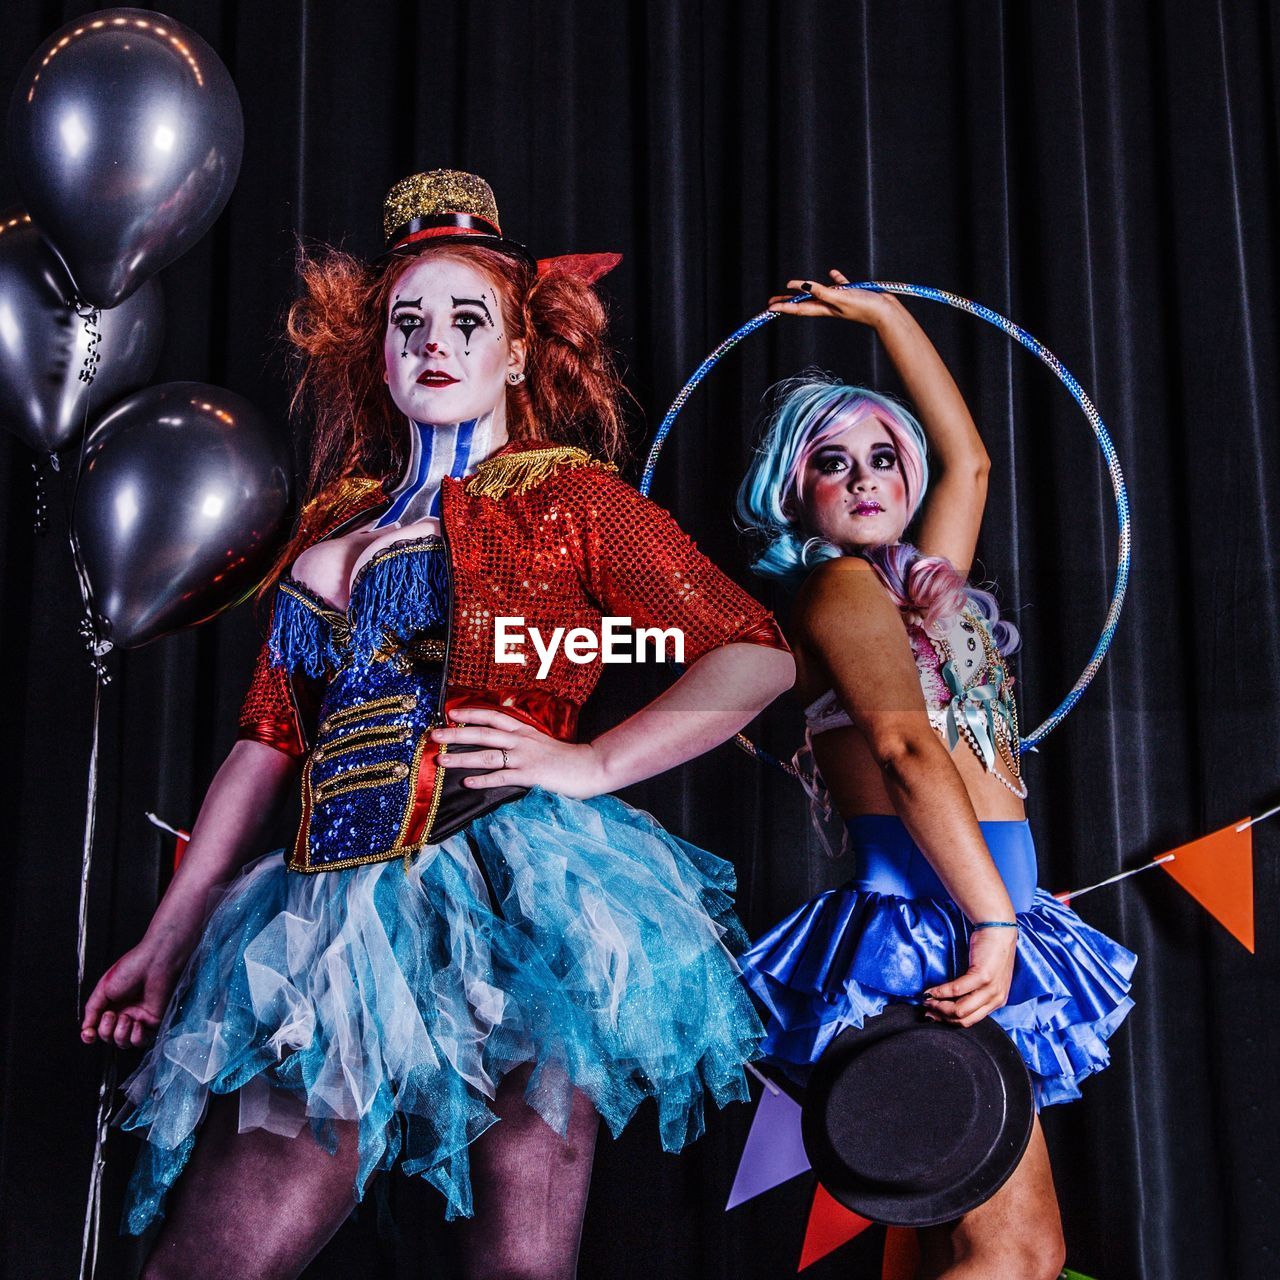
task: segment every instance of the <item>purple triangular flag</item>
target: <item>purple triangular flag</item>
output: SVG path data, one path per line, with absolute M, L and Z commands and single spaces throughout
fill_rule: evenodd
M 810 1163 L 804 1151 L 801 1134 L 801 1108 L 784 1091 L 766 1088 L 762 1094 L 746 1141 L 726 1208 L 730 1209 L 808 1170 Z

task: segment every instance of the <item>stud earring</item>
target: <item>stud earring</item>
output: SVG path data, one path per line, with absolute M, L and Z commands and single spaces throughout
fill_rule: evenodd
M 525 373 L 522 371 L 518 372 L 513 372 L 508 375 L 508 382 L 513 386 L 522 383 L 525 379 Z

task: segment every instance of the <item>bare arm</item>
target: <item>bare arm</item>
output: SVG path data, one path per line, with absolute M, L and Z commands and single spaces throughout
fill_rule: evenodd
M 759 644 L 730 643 L 702 655 L 669 689 L 620 724 L 604 732 L 591 743 L 576 744 L 559 741 L 499 711 L 486 708 L 466 708 L 467 728 L 435 730 L 437 741 L 475 743 L 491 750 L 441 757 L 445 767 L 489 767 L 501 772 L 468 777 L 466 786 L 538 785 L 565 795 L 582 798 L 602 794 L 661 773 L 702 754 L 730 738 L 794 682 L 795 664 L 789 652 Z
M 1012 902 L 987 849 L 964 784 L 948 752 L 930 724 L 906 634 L 899 615 L 868 564 L 850 556 L 815 570 L 796 608 L 797 638 L 824 668 L 845 710 L 870 747 L 899 817 L 969 921 L 1015 921 Z M 984 929 L 972 934 L 970 972 L 933 990 L 947 1002 L 933 1007 L 942 1017 L 969 1025 L 1005 1002 L 1011 976 L 1016 929 Z
M 968 408 L 951 374 L 922 328 L 896 297 L 864 290 L 839 289 L 816 282 L 791 281 L 788 286 L 813 293 L 813 301 L 793 304 L 781 296 L 771 299 L 770 310 L 793 315 L 837 316 L 870 325 L 877 334 L 900 377 L 929 440 L 931 478 L 917 541 L 924 554 L 946 556 L 963 576 L 971 566 L 985 506 L 990 461 Z M 829 272 L 836 286 L 849 283 L 840 271 Z
M 81 1033 L 86 1044 L 100 1038 L 140 1045 L 159 1022 L 174 985 L 198 939 L 211 889 L 227 880 L 260 849 L 260 842 L 277 806 L 295 779 L 299 761 L 283 752 L 254 741 L 237 741 L 212 781 L 197 818 L 188 848 L 140 943 L 112 966 L 100 979 L 86 1004 Z

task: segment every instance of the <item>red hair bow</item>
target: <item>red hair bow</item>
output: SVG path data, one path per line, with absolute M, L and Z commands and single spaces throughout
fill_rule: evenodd
M 618 253 L 598 253 L 593 254 L 570 254 L 537 260 L 537 272 L 540 278 L 561 275 L 578 279 L 590 286 L 622 262 L 622 255 Z

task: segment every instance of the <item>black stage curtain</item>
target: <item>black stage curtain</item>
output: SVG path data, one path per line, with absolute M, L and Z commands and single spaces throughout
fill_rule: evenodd
M 699 359 L 788 280 L 840 265 L 851 277 L 925 282 L 983 301 L 1040 336 L 1092 394 L 1115 438 L 1133 498 L 1134 571 L 1117 640 L 1089 695 L 1027 765 L 1043 883 L 1053 890 L 1090 883 L 1280 800 L 1276 390 L 1277 18 L 1266 3 L 1063 0 L 1057 3 L 698 0 L 603 5 L 583 0 L 424 6 L 409 1 L 172 0 L 165 11 L 198 30 L 227 61 L 244 104 L 248 137 L 237 191 L 211 235 L 165 274 L 169 327 L 159 381 L 196 377 L 239 390 L 284 419 L 288 393 L 276 339 L 296 234 L 376 251 L 382 193 L 398 176 L 437 165 L 473 168 L 493 181 L 507 230 L 542 253 L 618 249 L 626 260 L 605 282 L 630 383 L 643 409 L 636 447 Z M 1161 871 L 1084 899 L 1081 914 L 1140 953 L 1135 1009 L 1083 1102 L 1045 1114 L 1073 1268 L 1106 1280 L 1277 1275 L 1277 964 L 1280 821 L 1256 829 L 1257 954 L 1252 957 Z M 76 905 L 92 689 L 56 484 L 49 534 L 33 536 L 30 455 L 6 436 L 3 465 L 3 858 L 3 1202 L 8 1276 L 75 1274 L 101 1057 L 79 1043 L 73 1018 Z M 980 560 L 1025 639 L 1017 669 L 1026 723 L 1046 716 L 1085 664 L 1102 623 L 1115 564 L 1116 521 L 1108 479 L 1080 412 L 1049 373 L 997 331 L 937 304 L 912 306 L 955 369 L 996 465 Z M 90 915 L 90 981 L 142 932 L 171 858 L 143 811 L 188 824 L 231 737 L 258 636 L 246 610 L 117 658 L 103 708 L 101 811 Z M 751 1111 L 734 1107 L 682 1158 L 660 1155 L 651 1114 L 599 1149 L 582 1253 L 582 1275 L 763 1279 L 794 1274 L 813 1180 L 804 1176 L 726 1214 L 723 1209 Z M 684 415 L 659 465 L 655 493 L 723 566 L 749 581 L 729 509 L 767 385 L 809 363 L 893 389 L 884 359 L 853 326 L 778 322 L 727 360 Z M 729 747 L 626 794 L 675 830 L 737 863 L 742 916 L 754 932 L 846 874 L 808 835 L 803 798 L 791 781 Z M 387 1179 L 391 1216 L 368 1201 L 306 1275 L 447 1276 L 435 1194 L 399 1176 Z M 40 39 L 88 5 L 27 2 L 6 5 L 0 86 L 9 86 Z M 123 1134 L 110 1141 L 101 1275 L 132 1275 L 139 1249 L 113 1235 L 134 1143 Z M 662 686 L 663 675 L 639 670 L 605 685 L 593 715 L 604 725 Z M 880 1276 L 878 1229 L 809 1270 L 811 1277 Z M 785 755 L 798 743 L 797 709 L 780 703 L 756 727 L 762 742 Z M 5 168 L 0 197 L 17 197 Z

